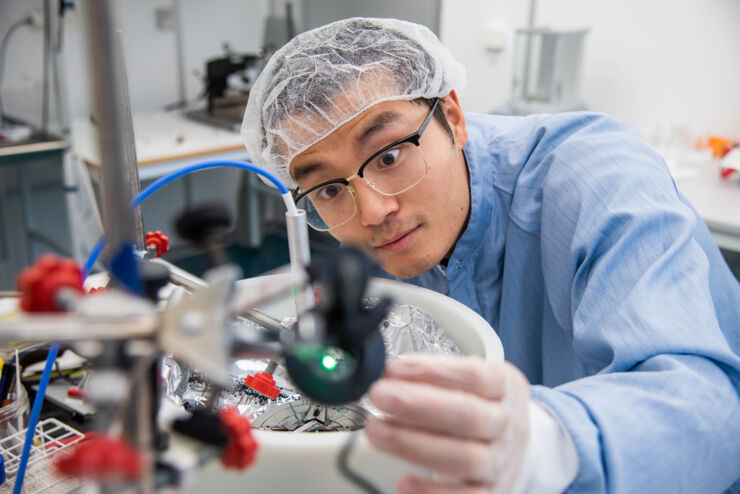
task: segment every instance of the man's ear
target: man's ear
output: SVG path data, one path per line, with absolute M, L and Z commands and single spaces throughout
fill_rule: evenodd
M 467 132 L 465 118 L 456 93 L 453 88 L 448 95 L 440 99 L 447 121 L 453 133 L 455 140 L 455 147 L 461 150 L 467 142 L 468 135 Z

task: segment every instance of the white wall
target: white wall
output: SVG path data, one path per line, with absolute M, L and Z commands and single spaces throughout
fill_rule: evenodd
M 132 111 L 154 111 L 178 100 L 176 48 L 174 32 L 157 30 L 155 23 L 155 8 L 171 6 L 172 0 L 127 0 L 115 2 L 120 27 L 128 75 Z M 203 87 L 200 78 L 204 72 L 206 59 L 222 56 L 222 42 L 228 42 L 236 52 L 257 52 L 261 46 L 263 19 L 267 8 L 265 0 L 181 0 L 186 71 L 186 91 L 188 98 L 193 98 Z M 24 27 L 13 35 L 9 45 L 2 95 L 6 113 L 24 118 L 36 124 L 41 122 L 42 48 L 42 31 Z M 65 29 L 65 65 L 72 118 L 81 118 L 89 114 L 90 108 L 88 52 L 85 41 L 84 0 L 77 0 L 76 10 L 68 13 Z M 30 9 L 42 9 L 43 0 L 0 0 L 0 36 Z
M 42 31 L 38 29 L 33 29 L 26 26 L 21 28 L 14 33 L 8 42 L 4 70 L 4 74 L 2 90 L 2 100 L 5 113 L 26 118 L 37 125 L 41 123 L 42 65 Z M 13 23 L 21 19 L 26 11 L 31 8 L 41 9 L 42 4 L 41 0 L 0 0 L 0 36 L 4 36 Z
M 711 132 L 740 139 L 740 67 L 740 3 L 736 0 L 620 0 L 539 0 L 536 23 L 554 28 L 590 28 L 586 43 L 582 92 L 589 108 L 618 115 L 647 135 L 657 127 L 682 126 L 702 135 Z M 514 29 L 526 25 L 529 1 L 523 0 L 442 0 L 440 38 L 468 68 L 468 85 L 461 97 L 466 111 L 489 112 L 506 101 L 510 94 Z M 174 33 L 155 30 L 154 9 L 169 4 L 171 0 L 127 0 L 119 2 L 133 111 L 153 111 L 178 99 Z M 256 51 L 262 43 L 262 18 L 268 10 L 268 0 L 182 0 L 187 71 L 186 82 L 188 97 L 193 97 L 202 86 L 193 71 L 203 71 L 205 59 L 221 54 L 221 42 L 229 41 L 237 51 Z M 24 28 L 13 37 L 9 49 L 3 93 L 6 111 L 39 122 L 41 110 L 41 31 Z M 84 0 L 78 0 L 78 12 L 71 18 L 66 31 L 66 66 L 73 117 L 80 117 L 89 113 L 88 69 L 80 13 Z M 482 30 L 488 22 L 500 22 L 509 28 L 510 41 L 502 53 L 488 53 L 481 44 Z M 0 0 L 0 34 L 29 8 L 42 6 L 41 0 Z M 299 3 L 295 19 L 301 19 Z
M 535 24 L 552 28 L 588 28 L 581 93 L 590 109 L 611 113 L 625 120 L 647 135 L 657 127 L 683 126 L 694 133 L 703 134 L 710 132 L 740 139 L 740 5 L 737 0 L 552 0 L 539 0 Z M 509 98 L 512 71 L 513 29 L 526 26 L 529 2 L 524 0 L 443 0 L 440 37 L 453 53 L 468 68 L 468 86 L 462 96 L 463 107 L 468 111 L 489 112 Z M 484 27 L 490 22 L 500 22 L 510 29 L 509 43 L 503 52 L 494 54 L 485 51 L 481 42 Z

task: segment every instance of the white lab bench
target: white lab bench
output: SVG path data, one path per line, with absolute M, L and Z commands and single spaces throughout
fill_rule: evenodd
M 248 160 L 248 154 L 238 133 L 192 121 L 179 111 L 170 112 L 138 113 L 132 116 L 138 167 L 142 189 L 152 181 L 177 169 L 207 160 Z M 145 230 L 161 230 L 170 237 L 171 246 L 177 244 L 171 222 L 185 207 L 204 202 L 225 202 L 235 218 L 240 209 L 247 209 L 248 243 L 252 246 L 258 245 L 261 239 L 259 208 L 260 192 L 264 190 L 258 180 L 242 170 L 231 168 L 209 170 L 186 176 L 162 188 L 142 205 Z M 101 167 L 94 125 L 89 119 L 73 121 L 73 151 L 88 167 L 94 182 L 99 180 Z M 245 201 L 245 207 L 237 206 L 241 200 Z
M 740 253 L 740 184 L 727 181 L 720 178 L 719 166 L 713 162 L 700 167 L 696 175 L 676 179 L 677 187 L 692 204 L 708 226 L 719 246 L 724 249 Z

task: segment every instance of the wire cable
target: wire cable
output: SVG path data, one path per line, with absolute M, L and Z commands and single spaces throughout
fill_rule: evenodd
M 8 30 L 3 37 L 2 42 L 0 42 L 0 124 L 2 124 L 3 114 L 4 114 L 3 109 L 1 93 L 3 84 L 5 61 L 7 48 L 10 38 L 14 32 L 25 25 L 31 24 L 31 19 L 27 17 L 14 23 Z
M 183 176 L 203 170 L 214 168 L 232 167 L 251 171 L 268 179 L 280 192 L 289 214 L 297 214 L 297 209 L 290 192 L 284 184 L 272 173 L 249 162 L 234 160 L 211 160 L 187 166 L 174 171 L 161 177 L 142 190 L 132 200 L 130 204 L 131 209 L 135 208 L 163 186 Z M 82 280 L 85 280 L 97 260 L 105 245 L 105 236 L 103 235 L 94 247 L 83 266 L 82 273 Z
M 29 421 L 24 444 L 17 472 L 15 486 L 14 484 L 13 494 L 20 494 L 22 489 L 27 464 L 30 454 L 36 427 L 38 422 L 46 391 L 59 348 L 59 342 L 53 342 L 46 359 L 46 362 L 35 398 Z
M 337 460 L 337 465 L 340 472 L 345 478 L 367 493 L 372 494 L 382 494 L 384 493 L 369 481 L 350 468 L 348 462 L 349 456 L 357 439 L 358 431 L 353 431 L 349 436 L 346 442 L 340 451 Z

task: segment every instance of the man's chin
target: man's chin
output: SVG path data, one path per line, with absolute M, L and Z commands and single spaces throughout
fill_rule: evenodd
M 388 273 L 400 279 L 411 279 L 433 268 L 436 264 L 432 262 L 428 262 L 416 260 L 404 259 L 392 259 L 394 260 L 382 261 L 380 263 L 382 268 Z

